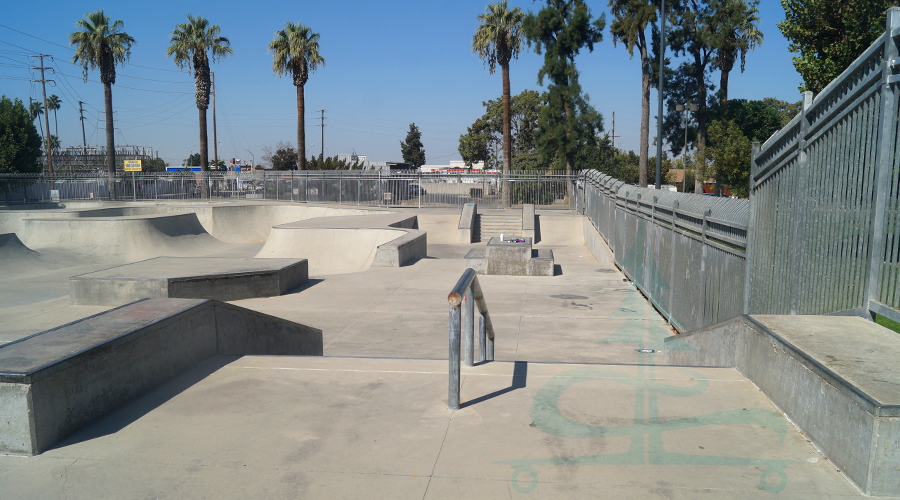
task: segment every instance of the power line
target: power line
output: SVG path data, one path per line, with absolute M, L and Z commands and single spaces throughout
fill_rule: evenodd
M 21 34 L 50 44 L 71 50 L 75 50 L 70 47 L 62 45 L 57 43 L 46 40 L 38 37 L 12 28 L 2 24 L 0 24 L 0 27 L 2 27 Z

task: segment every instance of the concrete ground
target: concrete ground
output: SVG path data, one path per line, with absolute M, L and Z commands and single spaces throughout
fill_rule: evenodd
M 284 296 L 233 302 L 238 305 L 323 329 L 325 357 L 216 357 L 35 457 L 0 456 L 0 498 L 487 498 L 845 498 L 862 496 L 748 380 L 732 369 L 662 367 L 662 353 L 641 353 L 638 349 L 662 350 L 672 330 L 612 264 L 595 260 L 575 232 L 582 222 L 569 212 L 541 213 L 542 247 L 552 248 L 560 269 L 554 277 L 479 276 L 496 332 L 496 361 L 463 368 L 460 411 L 447 410 L 447 295 L 463 271 L 463 256 L 473 245 L 456 245 L 448 234 L 429 234 L 429 258 L 401 268 L 379 268 L 351 274 L 311 276 L 310 283 Z M 65 306 L 68 276 L 102 268 L 81 265 L 4 283 L 0 290 L 0 342 L 106 309 Z M 447 227 L 453 213 L 425 211 L 436 229 Z M 254 249 L 233 247 L 235 256 Z

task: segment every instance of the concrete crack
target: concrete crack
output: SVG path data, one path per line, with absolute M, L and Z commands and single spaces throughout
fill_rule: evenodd
M 452 422 L 453 415 L 457 412 L 453 411 L 450 416 L 445 433 L 443 438 L 431 472 L 429 476 L 428 482 L 426 486 L 425 492 L 423 494 L 423 500 L 427 497 L 427 493 L 430 487 L 430 484 L 434 476 L 434 473 L 446 440 L 447 436 L 449 433 L 449 428 Z
M 80 460 L 76 458 L 73 462 L 65 467 L 63 475 L 64 481 L 61 487 L 61 491 L 64 495 L 64 498 L 68 498 L 67 492 L 65 491 L 67 483 L 68 477 L 68 469 L 73 466 Z

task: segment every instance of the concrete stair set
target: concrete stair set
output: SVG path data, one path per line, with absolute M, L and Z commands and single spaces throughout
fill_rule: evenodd
M 486 242 L 492 237 L 499 237 L 502 233 L 505 237 L 518 236 L 522 236 L 522 225 L 523 219 L 521 210 L 509 210 L 505 211 L 490 211 L 476 215 L 476 223 L 472 240 Z

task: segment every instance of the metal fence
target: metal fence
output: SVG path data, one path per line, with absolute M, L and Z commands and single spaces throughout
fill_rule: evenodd
M 898 157 L 898 106 L 900 10 L 892 8 L 888 11 L 886 32 L 842 74 L 813 99 L 811 92 L 804 95 L 802 112 L 761 146 L 754 145 L 751 178 L 751 235 L 748 254 L 750 265 L 745 300 L 749 314 L 841 314 L 867 315 L 875 312 L 900 322 L 900 237 L 898 211 L 900 204 L 900 161 Z
M 578 211 L 583 211 L 612 250 L 616 263 L 633 282 L 678 331 L 688 331 L 741 315 L 745 288 L 747 225 L 749 214 L 749 201 L 671 192 L 632 186 L 595 171 L 581 173 Z
M 499 207 L 501 200 L 500 189 L 502 182 L 500 173 L 438 173 L 359 171 L 258 171 L 250 173 L 218 172 L 170 172 L 162 173 L 120 172 L 112 177 L 104 173 L 86 174 L 72 173 L 48 175 L 40 174 L 0 175 L 0 199 L 7 204 L 51 201 L 51 191 L 57 192 L 60 200 L 110 200 L 110 186 L 114 186 L 117 200 L 173 200 L 202 198 L 205 194 L 211 198 L 255 199 L 376 206 L 415 206 L 460 207 L 466 203 L 476 202 L 484 208 Z M 544 208 L 571 208 L 575 201 L 568 195 L 576 177 L 536 171 L 510 172 L 509 182 L 511 206 L 519 206 L 528 203 Z

